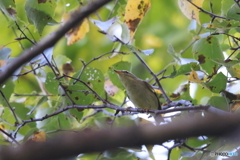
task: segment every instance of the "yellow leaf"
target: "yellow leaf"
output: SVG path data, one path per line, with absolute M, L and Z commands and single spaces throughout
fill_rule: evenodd
M 46 133 L 42 131 L 38 131 L 36 132 L 31 136 L 29 137 L 27 141 L 42 142 L 46 141 Z
M 6 127 L 2 124 L 0 124 L 0 129 L 4 130 L 5 128 Z
M 127 25 L 130 30 L 130 37 L 133 38 L 133 37 L 138 25 L 141 21 L 146 13 L 149 9 L 151 4 L 150 5 L 150 0 L 128 0 L 125 10 L 124 19 L 124 21 Z
M 201 81 L 198 77 L 198 75 L 196 71 L 192 70 L 192 71 L 188 77 L 188 81 L 195 83 L 200 83 Z
M 191 20 L 195 19 L 198 23 L 200 23 L 199 20 L 199 9 L 198 9 L 193 5 L 186 0 L 178 0 L 178 4 L 180 9 L 185 16 L 189 19 Z M 192 3 L 199 7 L 202 7 L 202 4 L 204 0 L 191 0 Z
M 84 19 L 84 20 L 70 30 L 65 34 L 65 36 L 67 39 L 67 45 L 70 45 L 74 43 L 79 40 L 83 39 L 85 36 L 87 32 L 88 34 L 89 30 L 89 24 L 87 18 Z M 63 25 L 64 25 L 67 20 L 71 17 L 71 14 L 65 13 L 65 15 L 64 13 L 62 17 Z

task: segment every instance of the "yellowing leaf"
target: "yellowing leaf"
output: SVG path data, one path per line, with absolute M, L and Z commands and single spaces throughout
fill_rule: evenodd
M 70 30 L 65 34 L 65 38 L 66 37 L 68 41 L 67 40 L 67 45 L 71 45 L 77 41 L 83 39 L 85 36 L 87 32 L 88 34 L 89 30 L 89 24 L 87 18 L 84 19 L 84 20 Z M 62 18 L 63 24 L 64 26 L 64 24 L 71 16 L 71 14 L 66 13 L 64 14 L 63 14 Z
M 178 4 L 180 9 L 185 16 L 189 19 L 192 20 L 196 20 L 199 24 L 199 9 L 196 8 L 196 7 L 186 0 L 178 0 Z M 191 0 L 192 3 L 199 7 L 202 7 L 202 4 L 204 0 Z
M 104 88 L 108 95 L 113 96 L 118 92 L 118 87 L 117 87 L 114 85 L 113 84 L 109 78 L 107 79 L 106 80 L 104 84 Z
M 125 10 L 124 18 L 124 22 L 125 22 L 130 30 L 130 32 L 131 38 L 132 38 L 136 30 L 138 25 L 141 21 L 148 10 L 149 10 L 150 6 L 150 0 L 128 0 Z
M 0 124 L 0 129 L 4 130 L 5 128 L 6 127 L 2 124 Z
M 27 141 L 42 142 L 46 141 L 46 133 L 42 131 L 38 131 L 36 132 L 31 136 L 29 137 Z
M 188 81 L 195 83 L 200 83 L 201 81 L 198 77 L 198 75 L 196 71 L 192 70 L 192 71 L 188 77 Z

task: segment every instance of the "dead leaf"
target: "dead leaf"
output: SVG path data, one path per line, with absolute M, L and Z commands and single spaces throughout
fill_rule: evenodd
M 65 75 L 69 75 L 69 74 L 74 72 L 74 69 L 72 65 L 68 63 L 64 63 L 66 64 L 63 64 L 62 68 L 63 72 Z
M 108 95 L 113 96 L 118 92 L 118 87 L 117 87 L 114 85 L 113 84 L 110 80 L 111 79 L 107 78 L 104 84 L 104 88 Z
M 193 5 L 186 0 L 178 0 L 178 4 L 180 9 L 185 16 L 189 19 L 191 20 L 195 20 L 199 23 L 200 23 L 199 20 L 199 9 L 198 9 Z M 191 0 L 191 2 L 199 7 L 202 7 L 202 4 L 204 0 Z
M 65 34 L 65 36 L 67 39 L 67 45 L 71 45 L 77 41 L 83 39 L 85 36 L 87 32 L 88 34 L 89 30 L 89 23 L 87 18 L 84 18 L 84 20 L 74 27 Z M 63 25 L 65 24 L 67 20 L 71 17 L 71 13 L 69 14 L 70 13 L 65 13 L 64 15 L 63 13 L 62 19 Z
M 150 0 L 128 0 L 125 10 L 124 19 L 124 21 L 127 25 L 130 31 L 130 35 L 131 39 L 132 39 L 137 28 L 139 24 L 145 15 L 148 10 L 149 10 L 151 3 L 150 5 Z
M 191 82 L 196 83 L 200 83 L 201 81 L 198 77 L 198 75 L 196 71 L 192 70 L 189 76 L 188 77 L 188 81 Z

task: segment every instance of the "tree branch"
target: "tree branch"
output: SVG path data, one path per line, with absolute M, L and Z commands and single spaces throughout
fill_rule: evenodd
M 82 7 L 81 10 L 79 10 L 73 13 L 71 18 L 66 23 L 66 24 L 61 27 L 55 32 L 52 33 L 37 43 L 32 47 L 26 50 L 14 61 L 7 66 L 6 69 L 1 72 L 0 73 L 0 84 L 1 84 L 9 78 L 14 72 L 17 69 L 27 62 L 34 58 L 36 56 L 40 54 L 46 49 L 53 46 L 66 33 L 79 22 L 81 21 L 95 11 L 107 3 L 111 1 L 112 0 L 99 0 L 92 2 L 88 5 L 86 7 Z
M 81 131 L 77 133 L 68 133 L 40 143 L 30 142 L 16 148 L 10 147 L 0 148 L 0 160 L 18 160 L 20 159 L 29 160 L 35 159 L 36 160 L 47 160 L 60 158 L 72 156 L 77 155 L 81 153 L 98 152 L 119 147 L 131 147 L 143 145 L 160 144 L 168 140 L 179 138 L 185 138 L 195 136 L 199 136 L 203 135 L 210 136 L 227 136 L 224 134 L 232 133 L 236 133 L 236 131 L 239 131 L 239 123 L 240 119 L 239 115 L 235 114 L 231 116 L 214 116 L 212 115 L 204 117 L 195 117 L 179 119 L 165 125 L 156 126 L 150 125 L 146 125 L 135 127 L 108 129 L 98 131 L 90 130 Z M 234 138 L 235 142 L 239 142 L 239 136 Z

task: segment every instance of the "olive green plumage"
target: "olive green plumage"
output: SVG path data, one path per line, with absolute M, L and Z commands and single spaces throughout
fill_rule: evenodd
M 127 94 L 129 98 L 135 106 L 135 107 L 145 109 L 161 110 L 161 106 L 158 98 L 153 88 L 145 81 L 138 78 L 130 72 L 122 70 L 123 71 L 118 70 L 114 70 L 118 75 L 119 78 L 126 90 Z M 160 116 L 154 117 L 157 122 L 159 122 L 163 120 L 161 116 L 162 115 L 158 115 Z

